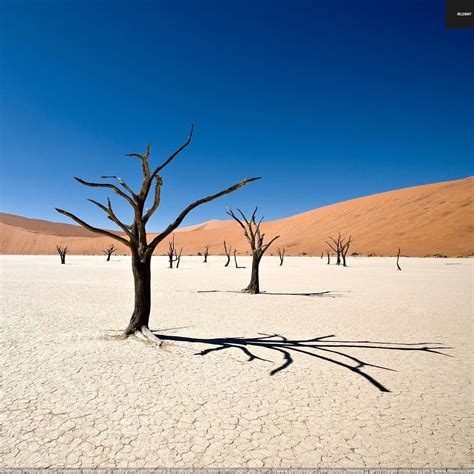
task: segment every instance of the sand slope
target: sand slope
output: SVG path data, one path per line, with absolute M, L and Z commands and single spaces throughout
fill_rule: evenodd
M 281 235 L 277 245 L 286 247 L 288 255 L 319 255 L 326 249 L 325 240 L 339 231 L 344 234 L 352 234 L 354 241 L 351 251 L 363 254 L 393 255 L 399 245 L 404 255 L 415 256 L 442 254 L 450 256 L 467 256 L 474 253 L 474 220 L 473 191 L 474 177 L 464 179 L 408 188 L 360 198 L 324 207 L 272 222 L 264 223 L 263 228 L 267 236 Z M 89 232 L 75 225 L 62 224 L 24 218 L 7 214 L 0 214 L 0 254 L 54 254 L 56 244 L 61 243 L 69 246 L 71 254 L 100 254 L 111 239 Z M 206 243 L 211 245 L 211 253 L 223 254 L 222 243 L 224 239 L 241 253 L 249 252 L 240 228 L 231 221 L 214 220 L 202 224 L 183 228 L 176 232 L 176 244 L 183 247 L 183 254 L 198 254 Z M 165 241 L 158 249 L 158 253 L 165 253 L 167 245 Z M 124 246 L 118 245 L 121 253 L 128 253 Z M 276 246 L 271 251 L 276 252 Z

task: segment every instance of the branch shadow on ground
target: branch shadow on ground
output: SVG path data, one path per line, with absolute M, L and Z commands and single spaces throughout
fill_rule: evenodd
M 364 368 L 372 368 L 395 372 L 396 370 L 386 367 L 369 363 L 347 352 L 351 349 L 367 349 L 395 351 L 403 351 L 435 354 L 453 357 L 440 351 L 453 348 L 443 346 L 438 343 L 400 343 L 361 341 L 351 341 L 333 340 L 335 334 L 308 339 L 289 339 L 278 334 L 268 334 L 258 333 L 260 337 L 250 338 L 235 337 L 221 338 L 199 338 L 183 336 L 168 335 L 154 332 L 161 340 L 195 344 L 202 344 L 212 346 L 195 354 L 204 356 L 213 352 L 229 349 L 237 349 L 241 351 L 248 357 L 248 361 L 259 360 L 274 363 L 257 355 L 251 351 L 263 349 L 281 354 L 283 358 L 283 362 L 269 373 L 272 376 L 288 368 L 294 362 L 293 353 L 303 354 L 341 367 L 363 378 L 382 392 L 391 392 L 373 376 L 365 372 Z
M 316 297 L 324 297 L 335 298 L 344 296 L 340 293 L 338 293 L 331 291 L 309 292 L 292 293 L 288 292 L 267 292 L 263 291 L 259 293 L 259 295 L 282 296 L 293 296 Z M 249 294 L 242 291 L 230 290 L 220 290 L 214 289 L 212 290 L 198 290 L 197 293 L 226 293 L 245 294 Z

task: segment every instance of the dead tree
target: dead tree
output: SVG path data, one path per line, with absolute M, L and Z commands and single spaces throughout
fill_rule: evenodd
M 279 238 L 279 236 L 275 236 L 266 244 L 264 244 L 264 240 L 265 234 L 260 232 L 260 227 L 263 217 L 262 217 L 257 224 L 256 219 L 257 208 L 256 207 L 249 221 L 239 208 L 238 210 L 241 216 L 242 220 L 235 215 L 232 210 L 226 212 L 243 228 L 245 236 L 251 248 L 252 254 L 252 266 L 251 279 L 249 285 L 241 291 L 246 293 L 257 294 L 260 292 L 259 283 L 259 264 L 265 252 L 275 240 Z
M 110 261 L 111 256 L 115 253 L 117 249 L 116 248 L 114 244 L 112 244 L 103 251 L 103 252 L 107 257 L 106 261 Z
M 65 264 L 66 254 L 69 253 L 68 247 L 67 246 L 57 245 L 56 247 L 57 251 L 60 256 L 61 264 Z
M 322 251 L 321 254 L 321 259 L 323 259 L 324 251 Z
M 327 251 L 327 263 L 329 266 L 330 262 L 330 253 L 331 252 Z
M 235 268 L 237 269 L 241 269 L 246 267 L 239 266 L 237 260 L 237 250 L 234 250 L 233 254 L 234 256 Z
M 225 267 L 228 267 L 229 264 L 231 259 L 230 254 L 232 247 L 227 248 L 226 242 L 224 239 L 224 251 L 227 258 L 227 260 L 225 264 Z
M 203 263 L 207 263 L 207 259 L 209 254 L 209 249 L 210 245 L 205 245 L 204 247 L 204 251 L 203 253 L 204 259 Z
M 401 271 L 401 268 L 399 264 L 399 260 L 401 251 L 399 247 L 398 250 L 396 264 L 398 270 Z
M 352 242 L 352 238 L 350 235 L 349 238 L 342 248 L 341 253 L 343 264 L 344 267 L 347 267 L 346 262 L 346 257 L 349 250 L 350 246 Z
M 112 191 L 128 202 L 133 212 L 133 222 L 129 225 L 121 221 L 114 212 L 109 197 L 106 205 L 93 200 L 89 200 L 106 213 L 107 217 L 121 229 L 122 233 L 120 234 L 92 226 L 70 212 L 60 209 L 56 210 L 92 232 L 105 235 L 120 242 L 128 247 L 132 255 L 132 269 L 134 278 L 135 296 L 134 310 L 128 326 L 125 330 L 125 337 L 134 334 L 139 337 L 151 340 L 159 344 L 160 340 L 149 330 L 149 323 L 151 304 L 151 261 L 153 254 L 159 243 L 169 236 L 182 222 L 189 213 L 195 208 L 239 189 L 260 178 L 248 178 L 224 190 L 200 199 L 190 204 L 160 233 L 150 241 L 147 240 L 146 225 L 159 206 L 163 182 L 160 172 L 176 158 L 191 142 L 193 131 L 192 125 L 187 141 L 176 150 L 160 165 L 153 169 L 149 166 L 150 145 L 143 155 L 136 153 L 128 155 L 140 159 L 143 177 L 140 189 L 137 193 L 129 187 L 123 179 L 115 175 L 101 177 L 117 181 L 117 185 L 110 182 L 90 182 L 79 178 L 75 178 L 80 184 L 95 188 L 104 188 Z M 153 186 L 153 200 L 149 208 L 145 208 L 146 201 Z
M 278 246 L 277 251 L 280 261 L 280 266 L 284 265 L 283 264 L 285 253 L 285 248 L 281 249 Z
M 326 244 L 335 252 L 336 252 L 336 259 L 337 257 L 336 264 L 340 266 L 341 260 L 342 249 L 344 244 L 345 239 L 342 239 L 340 232 L 339 231 L 337 239 L 335 239 L 331 236 L 328 238 L 333 242 L 331 243 L 327 241 L 326 240 Z
M 183 248 L 181 247 L 179 254 L 176 257 L 176 268 L 178 269 L 180 264 L 182 252 Z
M 173 264 L 174 262 L 178 262 L 178 256 L 176 255 L 175 246 L 175 241 L 174 236 L 173 234 L 173 238 L 168 244 L 168 250 L 167 254 L 169 263 L 169 268 L 171 269 L 173 268 Z M 177 267 L 178 269 L 178 265 L 177 263 Z

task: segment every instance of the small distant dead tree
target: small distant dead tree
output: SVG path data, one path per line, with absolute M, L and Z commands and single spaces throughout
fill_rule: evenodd
M 65 264 L 66 254 L 69 253 L 68 247 L 67 246 L 57 245 L 56 247 L 57 251 L 60 256 L 61 264 Z
M 234 256 L 235 268 L 237 269 L 241 269 L 246 267 L 239 266 L 237 260 L 237 250 L 234 250 L 233 254 Z
M 286 248 L 280 249 L 278 246 L 277 251 L 280 261 L 280 266 L 282 266 L 284 261 L 285 252 Z
M 181 255 L 182 247 L 179 256 L 176 253 L 175 240 L 173 234 L 173 238 L 170 242 L 169 240 L 168 250 L 167 254 L 169 263 L 169 268 L 172 269 L 173 267 L 173 263 L 175 262 L 177 263 L 176 268 L 179 268 L 179 260 Z
M 103 251 L 103 252 L 107 257 L 106 261 L 110 261 L 111 256 L 115 253 L 117 249 L 116 248 L 114 244 L 112 244 Z
M 209 249 L 210 245 L 205 245 L 204 247 L 204 251 L 203 253 L 204 259 L 203 263 L 207 263 L 207 259 L 209 254 Z
M 326 243 L 336 254 L 336 265 L 340 265 L 341 261 L 341 257 L 343 242 L 340 232 L 339 231 L 337 239 L 336 239 L 331 236 L 329 238 L 332 242 L 333 243 L 326 241 Z
M 350 235 L 349 238 L 342 248 L 341 253 L 343 264 L 344 267 L 347 267 L 346 261 L 346 257 L 349 250 L 350 246 L 352 242 L 352 238 Z
M 105 212 L 109 220 L 115 223 L 123 233 L 120 235 L 91 225 L 68 211 L 56 208 L 57 212 L 63 214 L 90 231 L 107 236 L 120 242 L 130 249 L 132 256 L 132 269 L 134 278 L 135 294 L 135 305 L 129 324 L 124 333 L 125 337 L 134 334 L 139 338 L 147 339 L 159 344 L 161 341 L 149 330 L 149 321 L 151 306 L 151 261 L 153 254 L 159 243 L 169 236 L 182 222 L 189 213 L 197 207 L 240 189 L 259 178 L 248 178 L 224 190 L 200 199 L 190 204 L 179 214 L 175 220 L 149 242 L 147 238 L 146 225 L 159 206 L 163 181 L 160 172 L 176 158 L 191 142 L 194 127 L 192 125 L 187 140 L 160 165 L 150 170 L 149 159 L 151 149 L 148 144 L 145 154 L 132 153 L 128 155 L 139 159 L 141 163 L 143 179 L 138 193 L 131 189 L 123 179 L 116 175 L 102 176 L 102 178 L 116 180 L 118 185 L 108 182 L 90 182 L 79 178 L 75 178 L 79 183 L 88 187 L 109 189 L 128 202 L 133 211 L 133 222 L 129 225 L 121 221 L 114 212 L 111 202 L 107 197 L 107 205 L 91 200 L 90 201 Z M 153 201 L 150 208 L 145 209 L 146 201 L 153 186 Z
M 181 246 L 180 251 L 176 258 L 176 268 L 178 269 L 180 264 L 182 252 L 183 248 Z
M 399 247 L 398 250 L 396 264 L 397 268 L 400 272 L 402 270 L 399 264 L 399 260 L 401 251 Z
M 263 217 L 262 217 L 257 224 L 256 220 L 257 206 L 249 220 L 247 219 L 243 212 L 239 209 L 237 209 L 240 214 L 242 219 L 240 219 L 234 214 L 232 210 L 227 211 L 227 214 L 231 216 L 242 228 L 244 230 L 244 234 L 251 248 L 252 254 L 252 266 L 251 279 L 249 285 L 241 291 L 246 293 L 257 294 L 260 292 L 259 283 L 259 264 L 265 252 L 275 240 L 279 238 L 279 236 L 275 236 L 266 244 L 264 244 L 264 240 L 265 234 L 260 232 L 260 227 Z
M 227 260 L 225 264 L 225 267 L 228 267 L 229 264 L 231 259 L 230 254 L 232 248 L 230 245 L 228 249 L 227 247 L 225 239 L 224 242 L 224 251 L 227 258 Z
M 351 235 L 348 240 L 347 240 L 341 236 L 339 231 L 336 239 L 331 236 L 329 238 L 331 242 L 327 241 L 326 240 L 326 244 L 336 253 L 336 264 L 339 265 L 343 262 L 343 266 L 347 266 L 345 259 L 351 243 Z
M 328 251 L 326 252 L 327 256 L 327 263 L 329 266 L 330 262 L 330 252 Z
M 323 259 L 324 253 L 324 251 L 322 251 L 321 254 L 321 259 Z

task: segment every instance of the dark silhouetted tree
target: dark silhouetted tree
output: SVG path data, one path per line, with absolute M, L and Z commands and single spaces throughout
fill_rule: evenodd
M 400 272 L 402 270 L 399 264 L 400 252 L 401 254 L 400 248 L 398 248 L 397 258 L 396 263 L 397 268 Z
M 233 253 L 234 257 L 235 267 L 237 269 L 239 269 L 246 268 L 238 265 L 237 256 L 237 252 L 235 249 Z
M 103 251 L 104 255 L 106 255 L 107 256 L 106 261 L 110 261 L 111 256 L 115 253 L 117 249 L 116 248 L 114 244 L 112 244 Z
M 57 251 L 60 256 L 61 264 L 65 264 L 66 254 L 69 253 L 68 247 L 67 246 L 57 245 L 56 247 Z
M 173 263 L 176 262 L 176 268 L 179 268 L 179 262 L 181 254 L 182 248 L 179 255 L 177 255 L 176 251 L 174 235 L 171 241 L 169 241 L 168 246 L 168 250 L 167 254 L 169 263 L 169 268 L 172 269 L 173 267 Z
M 282 266 L 284 261 L 285 252 L 285 248 L 281 249 L 278 246 L 277 251 L 280 261 L 280 266 Z
M 230 254 L 232 247 L 227 248 L 226 242 L 224 239 L 224 251 L 227 258 L 227 260 L 225 264 L 225 267 L 228 267 L 229 264 L 231 259 Z
M 331 236 L 329 238 L 332 242 L 333 243 L 326 241 L 326 243 L 336 254 L 336 264 L 340 266 L 341 260 L 341 256 L 343 244 L 343 240 L 339 231 L 338 235 L 337 239 L 336 239 Z
M 266 244 L 264 244 L 264 240 L 265 234 L 261 233 L 260 228 L 263 217 L 262 217 L 257 224 L 256 219 L 257 208 L 256 207 L 249 221 L 240 209 L 237 209 L 241 216 L 242 220 L 235 215 L 232 210 L 226 212 L 243 228 L 245 236 L 251 248 L 252 254 L 252 266 L 251 279 L 249 285 L 241 291 L 248 293 L 257 294 L 260 292 L 259 281 L 259 264 L 265 252 L 275 240 L 279 238 L 279 236 L 275 236 Z
M 330 262 L 330 253 L 331 252 L 327 251 L 327 263 L 329 266 Z
M 342 248 L 341 253 L 343 264 L 344 267 L 347 267 L 346 261 L 346 257 L 349 250 L 350 246 L 352 242 L 352 238 L 350 235 L 349 238 Z
M 210 245 L 206 245 L 205 244 L 203 253 L 204 259 L 203 263 L 207 263 L 207 259 L 209 254 L 209 249 Z
M 156 247 L 180 225 L 189 212 L 201 205 L 237 190 L 259 178 L 248 178 L 224 190 L 200 199 L 190 204 L 160 233 L 149 242 L 147 238 L 146 226 L 149 220 L 159 206 L 163 182 L 160 172 L 178 156 L 191 142 L 193 131 L 193 126 L 185 143 L 170 155 L 163 163 L 152 170 L 149 165 L 150 145 L 143 155 L 136 153 L 128 155 L 140 159 L 143 177 L 141 187 L 138 193 L 131 189 L 124 180 L 117 176 L 102 176 L 102 178 L 116 180 L 118 185 L 108 182 L 89 182 L 79 178 L 75 178 L 79 183 L 89 187 L 109 189 L 128 202 L 133 212 L 133 222 L 129 225 L 125 224 L 116 216 L 109 198 L 106 205 L 93 200 L 89 200 L 106 213 L 107 217 L 119 227 L 123 233 L 121 235 L 99 228 L 92 226 L 70 212 L 60 209 L 55 209 L 60 213 L 67 216 L 90 231 L 107 236 L 120 242 L 130 249 L 132 256 L 132 269 L 134 278 L 135 294 L 135 301 L 134 310 L 128 326 L 124 332 L 125 336 L 133 334 L 139 337 L 151 340 L 159 344 L 160 340 L 149 330 L 149 321 L 151 305 L 151 260 Z M 153 201 L 150 208 L 145 209 L 146 201 L 153 186 Z

